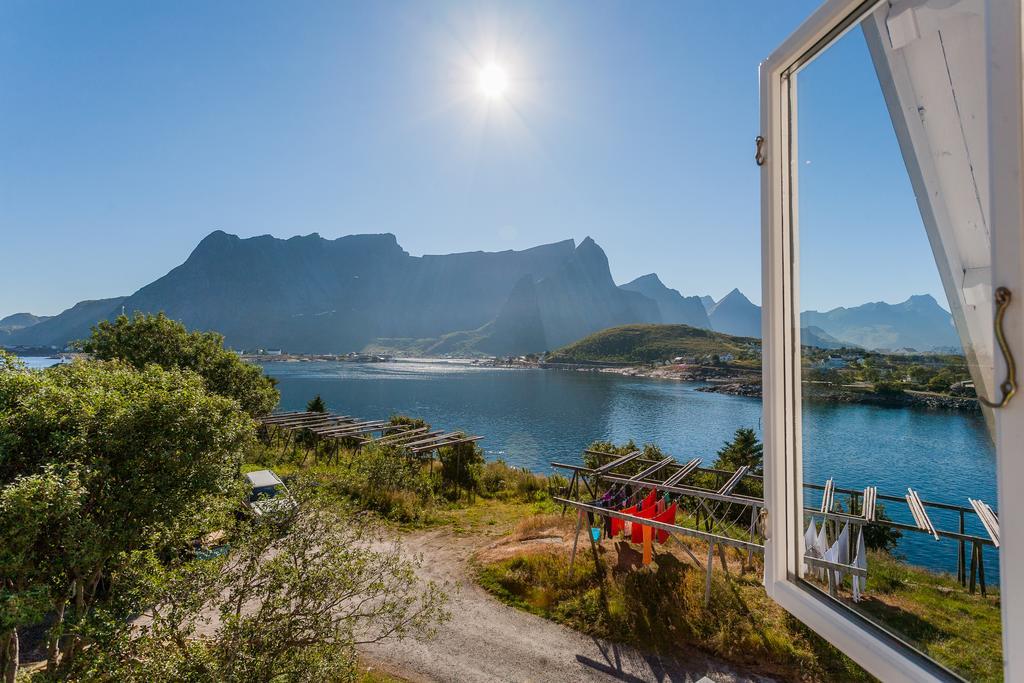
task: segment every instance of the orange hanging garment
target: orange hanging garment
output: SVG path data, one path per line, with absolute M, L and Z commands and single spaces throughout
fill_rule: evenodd
M 655 521 L 668 524 L 674 524 L 677 510 L 677 503 L 673 502 L 665 511 L 653 518 Z M 669 536 L 669 532 L 659 529 L 656 532 L 658 543 L 662 544 L 666 542 Z
M 635 544 L 640 544 L 643 540 L 643 529 L 649 528 L 635 522 L 632 526 L 631 541 Z M 642 518 L 649 519 L 653 518 L 655 514 L 655 510 L 654 506 L 635 512 L 635 516 Z
M 642 564 L 644 565 L 648 565 L 652 562 L 653 550 L 652 545 L 653 527 L 645 526 L 643 528 L 643 541 Z

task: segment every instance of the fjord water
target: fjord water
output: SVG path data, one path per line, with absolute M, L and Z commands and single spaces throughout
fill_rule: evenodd
M 698 384 L 624 377 L 616 374 L 481 367 L 458 361 L 404 360 L 386 363 L 278 362 L 264 364 L 265 372 L 279 380 L 282 410 L 301 410 L 312 396 L 320 394 L 331 411 L 366 418 L 380 418 L 396 413 L 422 417 L 437 428 L 458 429 L 486 437 L 480 444 L 488 457 L 541 472 L 551 472 L 550 461 L 579 464 L 582 449 L 596 439 L 656 444 L 679 461 L 699 457 L 709 466 L 718 450 L 740 426 L 760 430 L 761 402 L 757 399 L 696 391 Z M 837 486 L 856 489 L 875 484 L 881 493 L 902 496 L 912 486 L 925 500 L 966 505 L 968 495 L 996 504 L 995 456 L 981 416 L 954 412 L 839 404 L 805 404 L 804 411 L 805 476 L 808 482 L 823 483 L 832 476 Z M 949 540 L 937 542 L 925 534 L 907 532 L 898 549 L 913 563 L 955 573 L 957 545 Z M 905 504 L 889 503 L 886 511 L 897 521 L 913 524 Z M 996 553 L 986 552 L 986 578 L 993 583 L 999 578 Z M 958 517 L 937 512 L 931 516 L 940 528 L 957 529 Z M 982 527 L 969 515 L 968 532 L 984 535 Z M 816 497 L 809 492 L 806 504 L 817 505 Z

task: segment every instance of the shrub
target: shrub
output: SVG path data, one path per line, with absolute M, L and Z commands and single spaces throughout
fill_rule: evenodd
M 535 474 L 525 468 L 516 468 L 499 459 L 485 464 L 480 475 L 480 490 L 483 494 L 503 498 L 515 498 L 526 501 L 536 500 L 538 496 L 550 493 L 548 477 L 541 475 Z
M 443 447 L 438 450 L 438 456 L 441 463 L 441 471 L 442 487 L 447 494 L 457 496 L 460 491 L 464 490 L 472 494 L 477 492 L 485 460 L 482 450 L 472 441 Z
M 169 319 L 162 313 L 155 315 L 136 313 L 132 318 L 122 315 L 112 322 L 103 321 L 93 327 L 91 337 L 79 344 L 84 351 L 101 360 L 122 360 L 139 369 L 154 363 L 168 369 L 179 368 L 192 371 L 202 377 L 207 389 L 213 393 L 234 399 L 252 416 L 264 415 L 272 411 L 279 401 L 279 394 L 272 379 L 264 375 L 260 367 L 246 363 L 235 353 L 224 348 L 222 335 L 211 332 L 188 331 L 182 323 Z

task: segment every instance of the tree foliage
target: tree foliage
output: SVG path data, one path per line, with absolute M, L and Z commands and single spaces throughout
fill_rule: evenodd
M 316 394 L 313 399 L 307 402 L 306 408 L 307 412 L 311 412 L 324 413 L 328 412 L 326 405 L 320 394 Z
M 149 364 L 157 364 L 166 368 L 180 368 L 190 370 L 200 375 L 211 392 L 236 400 L 246 412 L 255 417 L 272 412 L 280 399 L 272 379 L 267 377 L 258 366 L 245 363 L 237 354 L 224 348 L 222 335 L 212 332 L 188 331 L 182 323 L 169 319 L 162 313 L 155 315 L 136 313 L 132 318 L 122 315 L 112 322 L 103 321 L 93 327 L 91 337 L 80 344 L 83 350 L 100 360 L 122 359 L 140 370 Z
M 154 568 L 147 576 L 152 593 L 148 602 L 154 606 L 140 620 L 141 630 L 123 629 L 113 646 L 101 652 L 84 668 L 87 675 L 101 674 L 101 680 L 146 681 L 245 682 L 355 680 L 356 647 L 361 644 L 410 637 L 432 637 L 437 625 L 449 617 L 443 587 L 418 580 L 415 573 L 420 561 L 404 557 L 397 545 L 381 547 L 374 543 L 381 533 L 366 516 L 350 517 L 324 505 L 298 487 L 299 508 L 291 518 L 288 535 L 277 534 L 269 524 L 241 525 L 231 539 L 232 553 L 214 562 L 192 561 L 166 570 Z
M 751 474 L 763 474 L 763 445 L 758 439 L 755 431 L 751 428 L 737 428 L 732 441 L 726 442 L 718 452 L 714 467 L 720 469 L 734 471 L 743 466 L 749 467 Z
M 171 543 L 204 513 L 204 499 L 226 493 L 237 474 L 241 449 L 252 435 L 253 423 L 231 399 L 209 393 L 198 375 L 181 370 L 166 370 L 152 364 L 139 371 L 124 362 L 79 361 L 38 371 L 0 371 L 0 524 L 6 539 L 17 537 L 1 554 L 3 588 L 18 596 L 46 594 L 47 610 L 55 615 L 49 638 L 49 667 L 51 672 L 82 650 L 82 631 L 96 604 L 127 555 L 144 548 Z M 32 614 L 18 612 L 0 617 L 8 625 L 33 623 Z
M 465 491 L 471 494 L 475 494 L 479 487 L 485 459 L 482 449 L 474 442 L 465 442 L 440 448 L 437 453 L 441 464 L 441 473 L 442 481 L 449 495 L 457 495 L 461 491 Z

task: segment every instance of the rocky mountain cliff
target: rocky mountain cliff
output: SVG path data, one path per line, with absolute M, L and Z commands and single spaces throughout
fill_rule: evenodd
M 520 251 L 474 252 L 414 257 L 404 251 L 393 234 L 353 235 L 327 241 L 316 234 L 282 239 L 266 236 L 243 239 L 217 230 L 203 239 L 184 263 L 130 296 L 82 302 L 49 320 L 22 313 L 0 320 L 0 340 L 7 346 L 64 346 L 70 341 L 88 336 L 91 325 L 124 312 L 162 312 L 194 329 L 221 331 L 229 345 L 240 349 L 277 348 L 296 353 L 340 353 L 370 348 L 434 354 L 478 353 L 504 355 L 553 350 L 604 329 L 622 325 L 651 323 L 682 324 L 743 337 L 760 337 L 760 309 L 736 289 L 713 305 L 709 297 L 687 297 L 664 285 L 655 273 L 643 276 L 619 287 L 613 280 L 605 252 L 591 239 L 565 240 Z M 851 345 L 872 349 L 913 348 L 926 351 L 959 347 L 950 315 L 931 296 L 915 296 L 900 304 L 873 303 L 849 309 L 803 313 L 806 343 L 829 348 Z
M 69 341 L 87 336 L 91 325 L 125 311 L 163 312 L 193 328 L 220 331 L 235 348 L 280 348 L 299 353 L 332 353 L 358 350 L 381 339 L 436 339 L 439 354 L 447 342 L 448 352 L 520 353 L 547 350 L 608 326 L 638 322 L 660 322 L 657 304 L 638 293 L 620 290 L 614 285 L 604 251 L 589 237 L 579 244 L 566 240 L 521 251 L 479 252 L 413 257 L 401 248 L 393 235 L 354 235 L 328 241 L 315 234 L 283 240 L 268 236 L 244 239 L 217 230 L 202 240 L 183 264 L 126 298 L 84 302 L 47 321 L 11 333 L 5 342 L 10 345 L 63 345 Z
M 700 297 L 694 296 L 684 297 L 679 291 L 665 286 L 656 274 L 652 273 L 640 277 L 619 287 L 622 289 L 639 293 L 653 300 L 657 304 L 662 323 L 671 324 L 683 324 L 698 328 L 711 329 L 711 324 L 708 318 L 706 310 Z
M 708 315 L 712 328 L 716 331 L 736 336 L 749 337 L 761 337 L 761 312 L 760 307 L 754 304 L 737 289 L 734 289 L 712 307 Z

